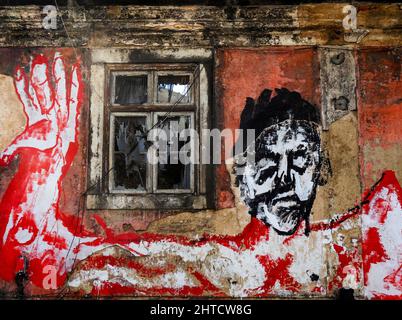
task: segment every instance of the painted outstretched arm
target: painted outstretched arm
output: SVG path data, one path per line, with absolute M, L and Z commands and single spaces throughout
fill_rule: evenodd
M 0 228 L 2 239 L 0 246 L 0 260 L 8 262 L 0 266 L 0 279 L 13 279 L 18 267 L 17 261 L 22 252 L 33 267 L 30 273 L 32 282 L 42 287 L 43 268 L 51 264 L 59 271 L 60 280 L 65 274 L 65 263 L 71 247 L 71 252 L 78 243 L 95 241 L 94 239 L 79 237 L 75 225 L 69 220 L 63 218 L 58 206 L 61 182 L 73 160 L 77 149 L 78 119 L 83 87 L 81 81 L 80 69 L 77 63 L 67 74 L 63 59 L 57 52 L 52 63 L 43 55 L 36 56 L 32 61 L 29 75 L 21 68 L 17 68 L 14 77 L 15 89 L 23 106 L 27 121 L 25 129 L 0 155 L 0 165 L 7 165 L 18 153 L 23 160 L 0 201 Z
M 14 140 L 4 151 L 0 153 L 0 165 L 8 165 L 19 151 L 24 148 L 30 148 L 42 151 L 49 149 L 54 148 L 59 141 L 63 146 L 62 151 L 65 156 L 69 143 L 75 140 L 76 132 L 75 128 L 77 123 L 77 109 L 81 92 L 80 77 L 78 66 L 74 66 L 71 78 L 70 89 L 67 90 L 65 69 L 63 61 L 60 54 L 56 53 L 51 74 L 45 57 L 38 55 L 32 62 L 29 80 L 23 69 L 19 67 L 16 69 L 14 82 L 16 91 L 23 106 L 27 121 L 25 130 L 18 136 Z M 54 89 L 49 81 L 53 78 L 55 85 Z

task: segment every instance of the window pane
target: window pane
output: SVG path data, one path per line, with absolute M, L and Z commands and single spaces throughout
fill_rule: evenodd
M 165 76 L 158 76 L 158 88 L 157 101 L 160 103 L 190 103 L 190 75 L 167 75 Z
M 115 90 L 114 103 L 123 105 L 126 104 L 142 104 L 147 102 L 147 95 L 148 79 L 147 75 L 139 75 L 135 76 L 127 75 L 115 75 Z
M 119 190 L 130 189 L 135 189 L 139 191 L 146 191 L 147 159 L 147 151 L 145 147 L 146 138 L 145 134 L 147 129 L 146 126 L 146 117 L 142 116 L 138 116 L 136 117 L 116 117 L 114 124 L 114 135 L 115 139 L 114 148 L 114 173 L 115 189 Z
M 165 159 L 164 163 L 159 163 L 157 173 L 157 189 L 190 189 L 191 176 L 191 164 L 183 164 L 180 160 L 180 153 L 190 158 L 190 150 L 182 147 L 186 145 L 189 147 L 190 137 L 189 137 L 184 141 L 179 140 L 179 134 L 182 130 L 191 128 L 191 120 L 190 116 L 169 116 L 159 128 L 164 129 L 168 138 L 166 150 L 158 149 L 158 156 L 160 160 Z M 159 115 L 158 121 L 163 121 L 164 117 Z

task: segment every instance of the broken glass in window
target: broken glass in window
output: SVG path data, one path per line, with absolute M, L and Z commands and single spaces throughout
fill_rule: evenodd
M 168 138 L 166 151 L 158 150 L 158 157 L 165 159 L 164 163 L 159 163 L 157 170 L 157 189 L 163 190 L 174 189 L 190 189 L 191 185 L 191 163 L 186 164 L 180 161 L 180 153 L 184 153 L 189 158 L 191 150 L 182 147 L 186 145 L 189 146 L 190 140 L 190 135 L 185 139 L 180 139 L 179 135 L 182 130 L 189 129 L 191 128 L 191 116 L 170 116 L 166 119 L 162 116 L 158 116 L 158 123 L 162 123 L 159 127 L 166 132 L 166 137 Z M 161 153 L 166 152 L 166 155 Z
M 158 78 L 158 82 L 157 103 L 181 103 L 183 104 L 190 103 L 190 75 L 159 75 Z
M 115 141 L 114 146 L 114 175 L 115 189 L 120 190 L 128 189 L 140 191 L 145 191 L 147 188 L 146 184 L 147 168 L 146 131 L 146 117 L 144 116 L 115 117 L 114 124 L 114 137 Z

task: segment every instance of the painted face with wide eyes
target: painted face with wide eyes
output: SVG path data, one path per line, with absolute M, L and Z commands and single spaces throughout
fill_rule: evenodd
M 242 193 L 244 200 L 259 219 L 270 225 L 280 234 L 290 234 L 294 233 L 303 217 L 307 217 L 310 213 L 315 194 L 320 167 L 320 139 L 315 125 L 307 121 L 295 121 L 287 120 L 265 129 L 257 139 L 255 145 L 255 163 L 246 165 L 242 183 Z

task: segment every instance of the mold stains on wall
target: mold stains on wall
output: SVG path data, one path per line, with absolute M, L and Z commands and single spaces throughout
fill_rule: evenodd
M 298 6 L 297 17 L 300 33 L 297 35 L 302 39 L 308 39 L 308 41 L 314 41 L 315 44 L 340 46 L 352 43 L 359 43 L 359 45 L 368 46 L 386 45 L 397 46 L 401 44 L 401 39 L 398 35 L 398 26 L 401 22 L 400 7 L 397 3 L 378 6 L 375 4 L 365 3 L 353 4 L 357 9 L 357 22 L 358 30 L 345 30 L 342 26 L 342 21 L 346 15 L 342 10 L 346 3 L 323 3 L 321 4 L 303 4 Z
M 235 47 L 244 46 L 252 47 L 284 45 L 346 45 L 359 39 L 361 45 L 401 45 L 400 33 L 401 17 L 399 4 L 377 4 L 355 3 L 359 28 L 368 34 L 361 38 L 361 33 L 350 32 L 342 28 L 342 21 L 345 16 L 343 12 L 344 3 L 304 4 L 292 6 L 241 6 L 232 10 L 227 7 L 205 6 L 174 7 L 170 6 L 122 6 L 60 7 L 60 14 L 63 18 L 68 34 L 61 27 L 51 33 L 42 27 L 43 14 L 39 6 L 11 7 L 0 7 L 1 30 L 0 45 L 5 46 L 20 47 L 51 46 L 58 47 L 67 46 L 74 42 L 75 46 L 96 48 L 107 47 L 155 48 L 231 46 Z

